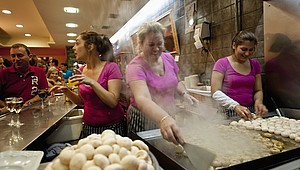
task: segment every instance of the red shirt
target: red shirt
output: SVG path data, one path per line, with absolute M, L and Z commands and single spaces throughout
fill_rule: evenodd
M 43 89 L 48 88 L 48 85 L 45 72 L 42 68 L 31 66 L 29 68 L 29 72 L 24 76 L 21 75 L 17 73 L 13 65 L 11 67 L 1 70 L 0 71 L 0 100 L 4 101 L 5 98 L 10 97 L 23 97 L 24 101 L 25 102 L 37 95 L 38 91 L 38 89 Z

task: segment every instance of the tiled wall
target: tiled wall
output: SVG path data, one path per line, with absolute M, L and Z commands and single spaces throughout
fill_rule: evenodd
M 237 31 L 242 29 L 252 31 L 257 35 L 259 42 L 255 56 L 260 62 L 263 68 L 264 63 L 263 56 L 263 1 L 261 0 L 196 0 L 197 10 L 196 14 L 197 24 L 201 23 L 204 21 L 211 23 L 211 38 L 203 43 L 209 52 L 206 52 L 195 48 L 194 43 L 193 32 L 185 34 L 185 18 L 184 5 L 194 1 L 188 0 L 175 0 L 174 5 L 176 26 L 178 34 L 181 53 L 178 64 L 181 70 L 180 78 L 193 74 L 199 74 L 204 81 L 210 79 L 211 72 L 214 62 L 212 56 L 216 60 L 232 53 L 231 44 L 231 40 Z M 241 12 L 242 14 L 242 18 L 237 18 L 236 16 L 240 17 Z M 239 5 L 242 2 L 241 6 L 236 4 L 237 1 Z

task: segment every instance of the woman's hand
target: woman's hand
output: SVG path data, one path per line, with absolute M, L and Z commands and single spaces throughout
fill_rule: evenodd
M 0 114 L 3 114 L 9 112 L 7 108 L 5 107 L 1 108 L 0 109 Z
M 234 108 L 234 110 L 235 112 L 241 116 L 239 117 L 241 117 L 246 120 L 252 120 L 253 118 L 253 116 L 248 108 L 244 106 L 238 105 Z
M 54 86 L 56 84 L 55 80 L 51 79 L 48 79 L 48 82 Z
M 160 123 L 160 130 L 162 135 L 164 139 L 170 142 L 172 142 L 176 145 L 180 144 L 184 144 L 184 141 L 182 135 L 180 133 L 178 126 L 177 126 L 175 121 L 172 117 L 168 116 L 162 119 Z
M 196 98 L 192 96 L 187 93 L 184 93 L 183 96 L 185 101 L 186 101 L 190 104 L 192 105 L 196 103 L 200 103 L 199 102 Z
M 52 87 L 49 91 L 51 94 L 51 96 L 54 92 L 54 94 L 57 93 L 63 93 L 67 91 L 68 89 L 69 91 L 68 87 L 60 85 L 56 85 Z
M 79 83 L 80 84 L 93 85 L 93 84 L 95 81 L 88 77 L 83 74 L 77 74 L 75 75 L 71 77 L 70 76 L 70 81 L 73 82 L 74 82 L 78 81 Z
M 268 110 L 264 104 L 260 103 L 255 103 L 255 108 L 256 114 L 257 116 L 261 116 L 269 112 L 268 111 Z
M 32 102 L 30 100 L 26 101 L 23 105 L 23 107 L 26 107 L 32 105 Z

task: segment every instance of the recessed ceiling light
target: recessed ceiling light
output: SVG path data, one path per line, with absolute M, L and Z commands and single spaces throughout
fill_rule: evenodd
M 13 13 L 9 10 L 2 10 L 2 13 L 6 14 L 10 14 Z
M 69 43 L 75 43 L 77 41 L 75 40 L 68 40 Z
M 19 24 L 17 24 L 16 27 L 21 28 L 23 28 L 23 25 Z
M 68 23 L 67 22 L 66 27 L 74 28 L 79 26 L 78 25 L 74 23 Z
M 74 7 L 64 7 L 64 12 L 69 13 L 79 13 L 79 9 Z
M 30 37 L 32 35 L 27 33 L 25 35 L 26 37 Z
M 78 35 L 75 33 L 67 33 L 67 36 L 72 37 L 74 37 Z
M 117 14 L 111 13 L 110 15 L 109 13 L 109 18 L 114 18 L 114 19 L 119 17 L 119 14 Z
M 111 27 L 109 26 L 105 25 L 100 28 L 104 29 L 109 29 Z

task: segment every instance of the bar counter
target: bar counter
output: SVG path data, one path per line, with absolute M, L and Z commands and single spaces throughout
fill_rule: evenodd
M 9 113 L 4 119 L 0 120 L 0 127 L 1 131 L 0 136 L 0 152 L 4 151 L 8 151 L 12 150 L 19 151 L 28 149 L 28 146 L 33 145 L 37 145 L 33 142 L 43 145 L 38 142 L 42 138 L 46 137 L 55 130 L 55 129 L 60 123 L 62 118 L 73 109 L 77 106 L 71 102 L 65 102 L 64 96 L 57 96 L 52 100 L 52 104 L 48 105 L 48 101 L 44 102 L 45 108 L 41 110 L 41 102 L 37 102 L 36 104 L 26 107 L 20 112 L 20 122 L 25 123 L 20 128 L 12 127 L 7 125 L 10 120 L 11 116 Z

